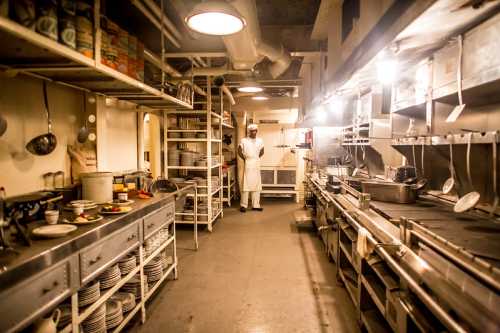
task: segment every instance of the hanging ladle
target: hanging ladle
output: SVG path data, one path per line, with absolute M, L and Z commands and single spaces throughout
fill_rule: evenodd
M 84 126 L 81 127 L 78 132 L 77 137 L 77 141 L 80 143 L 85 143 L 88 138 L 89 134 L 89 132 L 87 124 L 86 102 L 86 100 L 85 91 L 83 94 L 83 113 L 85 120 Z
M 446 180 L 444 184 L 443 183 L 442 192 L 445 194 L 449 194 L 452 190 L 455 184 L 455 174 L 453 162 L 453 147 L 452 143 L 449 144 L 450 160 L 449 165 L 450 177 Z
M 40 135 L 34 138 L 26 145 L 26 149 L 31 153 L 35 155 L 41 155 L 39 156 L 47 155 L 54 151 L 57 145 L 57 140 L 55 135 L 51 133 L 51 127 L 52 127 L 49 108 L 48 102 L 46 82 L 43 80 L 43 90 L 44 104 L 47 117 L 48 127 L 48 133 Z
M 449 115 L 446 120 L 446 122 L 451 123 L 455 122 L 464 110 L 466 106 L 463 102 L 462 89 L 462 68 L 463 46 L 463 39 L 462 35 L 458 35 L 458 49 L 457 74 L 457 88 L 459 104 L 457 105 Z
M 6 132 L 7 128 L 7 122 L 5 118 L 0 114 L 0 137 Z
M 493 137 L 492 150 L 493 161 L 492 165 L 493 171 L 492 169 L 493 183 L 493 191 L 494 199 L 491 211 L 490 212 L 490 219 L 495 213 L 499 203 L 499 199 L 497 187 L 497 140 L 498 136 L 497 132 L 495 132 Z
M 466 164 L 468 181 L 473 191 L 470 192 L 461 197 L 456 203 L 453 210 L 457 213 L 462 213 L 476 206 L 480 199 L 480 193 L 474 190 L 471 176 L 470 163 L 471 147 L 472 133 L 469 133 L 468 137 L 467 148 L 467 162 Z

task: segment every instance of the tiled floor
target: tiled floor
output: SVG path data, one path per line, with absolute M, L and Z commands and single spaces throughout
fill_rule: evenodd
M 211 234 L 204 230 L 200 232 L 200 249 L 196 252 L 192 250 L 192 228 L 178 227 L 179 280 L 169 281 L 156 295 L 148 308 L 148 319 L 144 325 L 137 324 L 132 330 L 138 332 L 330 332 L 358 332 L 354 308 L 344 288 L 336 281 L 334 264 L 330 263 L 323 250 L 322 244 L 312 229 L 305 228 L 298 229 L 294 226 L 293 213 L 299 206 L 289 201 L 266 201 L 264 212 L 249 212 L 242 214 L 234 208 L 225 210 L 224 219 L 217 222 Z

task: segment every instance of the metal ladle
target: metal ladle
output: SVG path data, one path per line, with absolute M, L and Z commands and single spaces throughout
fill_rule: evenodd
M 471 145 L 472 137 L 472 133 L 469 133 L 468 137 L 467 148 L 467 173 L 468 181 L 473 191 L 470 192 L 461 197 L 456 203 L 453 210 L 457 213 L 462 213 L 476 206 L 480 199 L 480 193 L 474 190 L 471 175 L 470 165 Z
M 85 91 L 83 94 L 83 112 L 85 120 L 84 126 L 81 127 L 78 132 L 77 137 L 77 141 L 80 143 L 85 143 L 88 138 L 89 134 L 89 132 L 87 124 L 86 105 L 86 100 Z
M 495 132 L 493 137 L 492 150 L 493 161 L 492 165 L 493 171 L 492 169 L 493 183 L 493 189 L 494 199 L 493 203 L 492 208 L 489 215 L 491 219 L 492 216 L 493 218 L 494 213 L 495 213 L 499 203 L 499 198 L 497 188 L 497 140 L 498 136 L 497 132 Z
M 455 184 L 455 174 L 453 162 L 453 147 L 451 142 L 449 145 L 450 158 L 449 169 L 450 173 L 450 177 L 446 180 L 444 184 L 443 183 L 442 192 L 445 194 L 449 194 L 452 190 Z
M 1 115 L 0 116 L 0 137 L 6 132 L 7 128 L 7 122 L 5 118 Z
M 26 149 L 31 153 L 35 155 L 47 155 L 54 151 L 57 145 L 57 139 L 54 134 L 51 133 L 52 124 L 51 121 L 47 93 L 46 83 L 47 82 L 43 81 L 43 90 L 44 104 L 47 117 L 48 127 L 48 133 L 40 135 L 34 138 L 26 144 Z

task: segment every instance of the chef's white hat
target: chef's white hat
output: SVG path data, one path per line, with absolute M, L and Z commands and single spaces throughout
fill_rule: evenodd
M 258 128 L 257 124 L 252 124 L 248 125 L 248 130 L 250 131 L 254 130 L 258 130 Z

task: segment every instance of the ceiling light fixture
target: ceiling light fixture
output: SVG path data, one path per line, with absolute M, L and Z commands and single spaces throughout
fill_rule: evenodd
M 246 21 L 232 5 L 223 1 L 207 1 L 197 4 L 190 13 L 186 16 L 185 21 L 189 28 L 195 31 L 203 34 L 219 36 L 224 36 L 234 34 L 242 30 L 246 26 Z
M 240 92 L 249 93 L 259 93 L 263 91 L 263 88 L 256 82 L 246 81 L 248 82 L 244 82 L 236 89 Z

